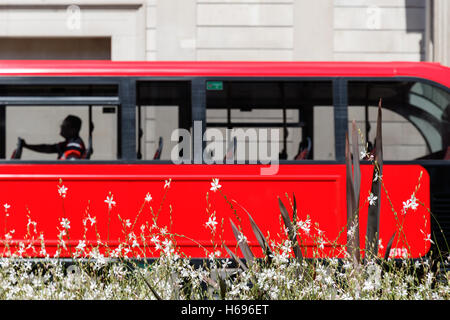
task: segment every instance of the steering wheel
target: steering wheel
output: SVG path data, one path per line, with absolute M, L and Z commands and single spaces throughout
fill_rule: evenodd
M 11 158 L 12 159 L 21 159 L 22 152 L 23 146 L 23 139 L 19 137 L 18 138 L 17 142 L 17 146 L 16 148 L 13 152 Z

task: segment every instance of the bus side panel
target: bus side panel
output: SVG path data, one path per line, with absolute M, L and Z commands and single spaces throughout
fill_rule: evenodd
M 3 255 L 14 253 L 34 257 L 42 256 L 46 253 L 53 257 L 60 246 L 60 256 L 74 255 L 81 240 L 85 241 L 85 251 L 89 252 L 100 243 L 101 251 L 124 254 L 130 257 L 157 257 L 168 252 L 169 240 L 181 256 L 206 257 L 214 252 L 221 257 L 229 256 L 221 247 L 222 242 L 241 256 L 230 223 L 231 219 L 243 232 L 256 256 L 263 256 L 251 227 L 247 212 L 251 215 L 265 236 L 279 244 L 286 239 L 284 224 L 280 216 L 278 197 L 285 204 L 292 219 L 292 201 L 295 194 L 298 210 L 297 219 L 301 220 L 300 239 L 305 257 L 343 256 L 346 239 L 346 204 L 345 165 L 280 165 L 276 175 L 261 175 L 261 165 L 188 165 L 104 164 L 44 165 L 0 165 L 0 205 L 7 204 L 0 228 L 9 240 L 1 242 Z M 414 191 L 422 168 L 418 166 L 394 166 L 384 165 L 383 180 L 390 199 L 382 189 L 380 239 L 384 247 L 394 231 L 401 226 L 407 241 L 400 237 L 394 243 L 394 257 L 403 254 L 406 247 L 414 258 L 428 252 L 429 245 L 421 231 L 429 234 L 429 216 L 427 210 L 421 206 L 402 215 L 402 201 L 406 201 Z M 372 178 L 372 167 L 366 164 L 362 169 L 360 229 L 361 247 L 363 249 L 367 217 L 367 200 Z M 429 181 L 425 169 L 416 196 L 425 206 L 429 207 Z M 214 190 L 212 178 L 217 178 L 220 188 Z M 207 221 L 216 221 L 215 232 L 209 227 Z M 64 233 L 67 224 L 62 219 L 68 219 L 70 228 Z M 64 198 L 59 193 L 67 188 Z
M 430 179 L 427 171 L 419 165 L 403 165 L 389 164 L 383 166 L 381 194 L 380 231 L 379 241 L 380 245 L 379 254 L 384 256 L 387 245 L 391 237 L 395 234 L 390 254 L 391 258 L 403 258 L 408 257 L 417 258 L 423 256 L 429 251 L 431 242 L 427 239 L 430 234 Z M 361 248 L 365 249 L 365 236 L 367 228 L 367 216 L 373 176 L 373 165 L 361 165 L 362 172 L 360 202 L 360 232 Z M 411 199 L 414 193 L 417 205 L 404 210 L 405 204 Z

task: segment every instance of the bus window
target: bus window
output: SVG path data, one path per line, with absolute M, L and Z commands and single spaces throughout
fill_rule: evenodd
M 53 160 L 69 158 L 79 160 L 117 160 L 117 121 L 117 86 L 67 85 L 0 85 L 0 116 L 3 121 L 3 132 L 1 146 L 3 159 L 19 159 L 27 161 Z M 80 122 L 81 128 L 75 130 L 74 136 L 66 136 L 61 130 L 64 120 L 68 117 Z M 75 149 L 71 154 L 62 152 L 67 149 Z M 20 144 L 22 152 L 17 152 Z M 74 125 L 71 120 L 71 130 Z
M 191 112 L 190 82 L 184 81 L 138 81 L 137 86 L 136 108 L 137 142 L 137 158 L 144 160 L 177 160 L 172 158 L 174 149 L 179 142 L 177 130 L 185 130 L 190 132 L 192 127 Z M 184 148 L 179 158 L 190 159 L 190 148 Z
M 382 98 L 383 114 L 383 159 L 388 160 L 401 160 L 450 159 L 450 131 L 449 116 L 450 94 L 445 90 L 427 83 L 412 81 L 387 82 L 383 81 L 364 82 L 360 81 L 350 81 L 348 86 L 349 112 L 349 130 L 352 120 L 356 120 L 358 126 L 361 130 L 370 148 L 375 138 L 378 99 Z
M 212 80 L 207 82 L 206 134 L 208 139 L 205 153 L 215 162 L 221 163 L 233 156 L 238 163 L 241 161 L 253 163 L 275 157 L 279 160 L 335 160 L 334 123 L 331 81 L 220 81 Z
M 31 145 L 60 143 L 65 140 L 61 135 L 60 127 L 65 118 L 70 115 L 78 117 L 81 121 L 81 127 L 79 135 L 84 144 L 84 148 L 87 153 L 90 145 L 93 151 L 88 158 L 92 160 L 113 160 L 117 159 L 117 122 L 116 117 L 117 115 L 116 106 L 100 107 L 102 106 L 93 106 L 91 118 L 94 125 L 94 129 L 91 134 L 92 140 L 90 144 L 89 123 L 89 106 L 79 106 L 75 107 L 71 106 L 45 107 L 40 106 L 14 107 L 7 106 L 6 109 L 6 144 L 7 156 L 11 156 L 17 146 L 18 138 L 24 139 L 26 143 Z M 55 153 L 38 152 L 24 146 L 20 159 L 25 160 L 54 160 L 59 159 Z

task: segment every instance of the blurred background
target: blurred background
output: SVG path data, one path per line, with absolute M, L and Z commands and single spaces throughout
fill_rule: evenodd
M 58 0 L 0 0 L 0 59 L 100 59 L 123 60 L 235 60 L 310 61 L 336 60 L 381 61 L 435 61 L 449 66 L 450 56 L 450 28 L 448 24 L 450 5 L 447 0 L 321 0 L 311 1 L 289 0 Z

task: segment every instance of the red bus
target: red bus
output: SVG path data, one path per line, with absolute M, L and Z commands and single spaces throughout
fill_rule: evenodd
M 4 215 L 0 223 L 2 255 L 19 254 L 31 257 L 55 256 L 68 257 L 78 250 L 87 251 L 99 244 L 129 257 L 156 257 L 165 252 L 163 241 L 175 241 L 181 253 L 193 258 L 203 258 L 213 253 L 220 257 L 228 256 L 220 244 L 233 248 L 238 244 L 230 225 L 230 219 L 241 227 L 255 255 L 263 255 L 249 224 L 248 211 L 268 239 L 278 242 L 285 237 L 277 197 L 289 208 L 294 194 L 298 207 L 298 225 L 303 227 L 302 243 L 307 257 L 320 256 L 342 257 L 346 239 L 345 135 L 352 120 L 356 120 L 365 144 L 370 147 L 375 134 L 376 108 L 381 97 L 383 102 L 383 141 L 384 159 L 380 222 L 380 254 L 383 255 L 390 236 L 401 226 L 404 236 L 396 236 L 390 256 L 417 258 L 428 254 L 433 244 L 445 248 L 450 229 L 450 85 L 449 68 L 435 63 L 409 62 L 122 62 L 100 61 L 0 61 L 0 208 Z M 25 149 L 10 159 L 19 137 L 30 143 L 59 142 L 58 128 L 63 118 L 71 113 L 82 118 L 81 136 L 93 154 L 85 160 L 56 160 L 55 154 L 39 154 Z M 360 203 L 361 245 L 363 249 L 373 166 L 363 160 Z M 275 160 L 269 163 L 260 149 L 274 141 Z M 223 162 L 230 149 L 235 155 L 238 144 L 244 146 L 239 159 Z M 413 194 L 421 205 L 405 210 L 405 204 Z M 239 131 L 243 137 L 229 140 L 227 134 Z M 268 136 L 269 131 L 279 135 Z

